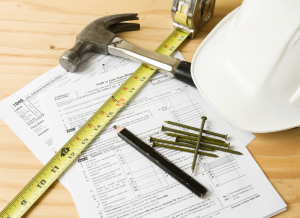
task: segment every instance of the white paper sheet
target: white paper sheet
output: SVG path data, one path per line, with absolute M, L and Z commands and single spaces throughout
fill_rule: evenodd
M 95 76 L 104 75 L 115 69 L 130 69 L 137 64 L 127 60 L 113 56 L 100 55 L 98 54 L 91 56 L 93 54 L 87 54 L 84 58 L 86 59 L 76 73 L 67 73 L 60 65 L 54 68 L 39 77 L 17 92 L 0 102 L 0 117 L 14 132 L 33 153 L 43 164 L 46 164 L 54 154 L 54 147 L 52 138 L 50 134 L 49 127 L 45 121 L 45 117 L 39 102 L 39 97 L 48 91 L 53 90 L 66 85 L 75 83 L 84 79 L 90 78 Z M 60 179 L 64 186 L 68 189 L 66 182 Z
M 255 138 L 252 134 L 237 130 L 226 121 L 208 105 L 196 89 L 161 74 L 156 74 L 122 110 L 78 158 L 66 174 L 78 212 L 81 217 L 162 217 L 166 218 L 177 217 L 239 217 L 247 218 L 268 217 L 277 212 L 285 209 L 286 205 L 277 193 L 245 147 L 249 142 L 245 138 Z M 215 132 L 228 133 L 232 148 L 242 152 L 242 156 L 221 152 L 215 152 L 220 158 L 201 157 L 197 163 L 194 177 L 210 190 L 203 200 L 197 197 L 159 168 L 148 160 L 118 137 L 112 125 L 124 126 L 148 143 L 149 136 L 161 138 L 167 138 L 160 129 L 164 120 L 170 120 L 198 127 L 204 114 L 208 117 L 205 128 Z M 108 98 L 130 74 L 133 70 L 120 72 L 115 71 L 113 75 L 108 75 L 100 82 L 93 79 L 83 81 L 78 84 L 55 90 L 45 96 L 41 102 L 58 150 Z M 157 148 L 157 150 L 179 167 L 189 173 L 193 154 Z

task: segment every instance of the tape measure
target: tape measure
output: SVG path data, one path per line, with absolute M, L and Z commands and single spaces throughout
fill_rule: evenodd
M 82 151 L 101 131 L 105 126 L 130 99 L 137 91 L 152 75 L 157 70 L 143 64 L 122 84 L 119 88 L 96 112 L 73 136 L 54 156 L 37 174 L 17 195 L 4 209 L 0 214 L 0 218 L 17 218 L 21 217 L 48 188 L 62 173 L 74 160 Z M 172 33 L 156 50 L 156 52 L 165 55 L 170 56 L 181 43 L 188 37 L 189 33 L 183 32 L 177 29 L 172 32 Z

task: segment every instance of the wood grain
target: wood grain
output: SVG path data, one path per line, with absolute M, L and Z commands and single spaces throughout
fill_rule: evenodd
M 0 0 L 0 100 L 2 100 L 15 92 L 45 72 L 58 65 L 58 59 L 62 53 L 73 45 L 76 35 L 90 22 L 99 17 L 111 14 L 138 12 L 140 17 L 141 31 L 122 33 L 119 36 L 141 47 L 151 50 L 159 45 L 170 33 L 172 29 L 172 22 L 170 14 L 171 0 L 112 0 L 108 1 L 100 0 L 53 0 L 49 1 L 37 0 Z M 272 184 L 288 205 L 287 211 L 277 216 L 279 218 L 293 218 L 300 217 L 300 142 L 300 128 L 275 133 L 265 134 L 256 134 L 257 138 L 247 147 Z M 43 166 L 38 160 L 21 141 L 7 126 L 1 119 L 0 122 L 0 210 L 4 208 L 7 204 L 25 185 L 38 171 Z M 70 194 L 57 180 L 27 213 L 24 217 L 42 217 L 46 218 L 57 217 L 79 217 Z M 243 0 L 217 0 L 215 14 L 210 22 L 194 40 L 186 40 L 179 48 L 185 58 L 191 62 L 194 53 L 201 42 L 220 20 L 241 4 Z

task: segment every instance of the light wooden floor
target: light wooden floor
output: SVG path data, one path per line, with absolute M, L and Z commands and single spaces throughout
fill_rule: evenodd
M 99 17 L 111 14 L 138 12 L 140 18 L 141 30 L 137 32 L 120 33 L 119 36 L 137 45 L 150 50 L 157 47 L 171 32 L 172 26 L 170 11 L 172 0 L 52 0 L 48 1 L 38 0 L 0 0 L 0 100 L 9 96 L 45 72 L 57 65 L 60 55 L 73 45 L 76 35 L 90 22 Z M 300 128 L 281 132 L 266 134 L 256 134 L 257 138 L 247 147 L 277 191 L 288 205 L 288 210 L 275 217 L 282 218 L 293 218 L 300 217 Z M 0 211 L 4 208 L 8 203 L 38 171 L 43 166 L 37 159 L 6 125 L 1 119 L 0 122 Z M 45 218 L 58 217 L 78 217 L 77 211 L 70 194 L 59 182 L 55 182 L 37 203 L 27 213 L 24 217 L 41 217 Z M 231 11 L 240 5 L 243 0 L 217 0 L 215 14 L 210 22 L 194 40 L 186 40 L 179 48 L 185 58 L 191 62 L 194 53 L 198 46 L 215 25 Z

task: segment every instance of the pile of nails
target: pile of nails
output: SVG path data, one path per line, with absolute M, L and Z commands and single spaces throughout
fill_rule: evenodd
M 204 124 L 208 117 L 202 116 L 201 118 L 202 120 L 200 128 L 201 129 L 190 126 L 178 123 L 171 121 L 165 121 L 165 123 L 176 126 L 196 131 L 197 134 L 166 127 L 162 125 L 162 131 L 170 131 L 165 133 L 167 136 L 175 137 L 175 141 L 166 140 L 150 137 L 150 142 L 152 142 L 154 147 L 161 147 L 181 151 L 192 153 L 194 154 L 194 157 L 191 169 L 191 173 L 193 174 L 198 154 L 201 155 L 211 157 L 219 157 L 215 154 L 209 153 L 204 151 L 216 151 L 217 150 L 238 155 L 242 155 L 242 153 L 234 150 L 229 149 L 231 144 L 223 140 L 210 137 L 202 135 L 204 133 L 208 135 L 212 135 L 213 136 L 222 138 L 226 140 L 228 135 L 221 134 L 206 130 L 204 130 Z M 204 150 L 200 152 L 199 150 Z

